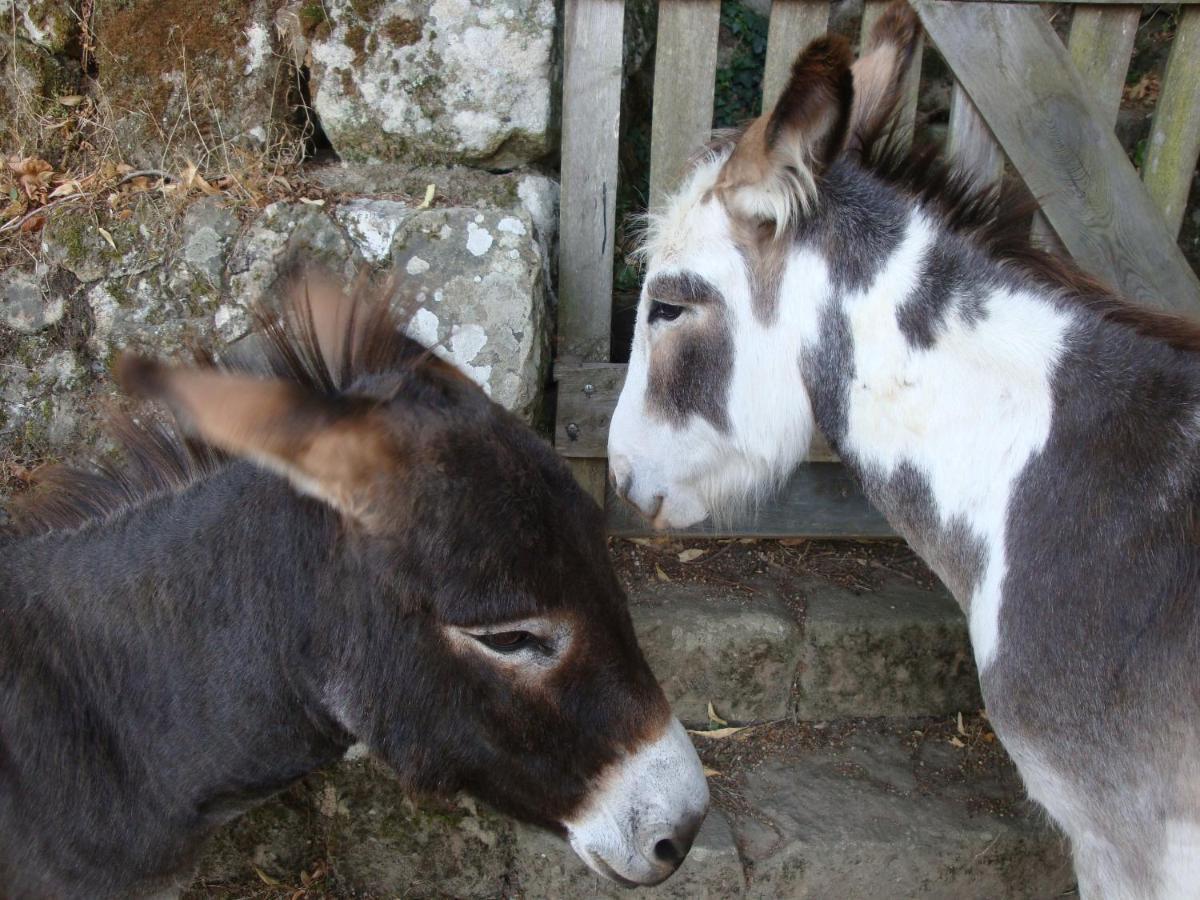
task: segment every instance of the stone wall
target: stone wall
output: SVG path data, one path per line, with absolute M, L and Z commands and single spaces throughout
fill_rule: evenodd
M 413 335 L 459 365 L 498 401 L 533 422 L 539 419 L 551 343 L 558 182 L 545 162 L 554 150 L 558 24 L 553 0 L 217 0 L 200 16 L 191 0 L 99 0 L 69 3 L 0 1 L 0 23 L 10 23 L 13 39 L 0 42 L 0 115 L 6 159 L 44 161 L 47 181 L 30 198 L 9 166 L 10 222 L 28 210 L 35 221 L 0 240 L 0 458 L 27 464 L 69 456 L 95 442 L 113 356 L 126 347 L 169 356 L 192 344 L 226 344 L 246 332 L 249 307 L 276 291 L 300 262 L 348 279 L 367 269 L 381 279 L 394 272 Z M 82 196 L 38 211 L 56 185 Z

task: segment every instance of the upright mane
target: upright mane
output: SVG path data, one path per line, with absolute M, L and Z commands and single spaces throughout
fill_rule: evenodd
M 416 372 L 430 357 L 432 351 L 403 333 L 403 319 L 392 311 L 385 290 L 375 290 L 360 282 L 344 300 L 337 323 L 317 323 L 309 290 L 334 290 L 320 280 L 299 279 L 287 299 L 262 305 L 253 310 L 254 328 L 222 358 L 206 348 L 195 351 L 198 361 L 211 367 L 287 380 L 324 396 L 337 396 L 364 375 Z M 110 518 L 152 497 L 176 492 L 220 469 L 228 461 L 224 453 L 187 435 L 171 413 L 156 407 L 112 415 L 105 429 L 117 446 L 117 458 L 94 458 L 80 465 L 56 465 L 39 474 L 33 487 L 11 501 L 12 523 L 0 529 L 0 536 L 26 536 L 73 528 Z
M 1009 180 L 993 185 L 981 185 L 977 178 L 945 157 L 937 145 L 907 146 L 898 136 L 894 123 L 864 136 L 860 160 L 864 168 L 885 183 L 912 197 L 922 206 L 936 213 L 940 224 L 967 237 L 997 261 L 1038 284 L 1058 292 L 1064 299 L 1102 318 L 1183 351 L 1200 352 L 1200 325 L 1182 316 L 1153 310 L 1119 296 L 1112 288 L 1082 270 L 1073 260 L 1038 247 L 1031 239 L 1031 216 L 1038 208 L 1037 201 L 1021 196 Z

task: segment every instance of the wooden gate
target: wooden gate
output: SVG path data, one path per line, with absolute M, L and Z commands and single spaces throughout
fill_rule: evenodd
M 1200 284 L 1176 244 L 1200 147 L 1200 0 L 1184 0 L 1154 115 L 1141 177 L 1115 137 L 1114 128 L 1142 7 L 1095 0 L 1075 5 L 1065 46 L 1039 5 L 1018 0 L 911 0 L 931 40 L 955 74 L 946 151 L 985 181 L 998 180 L 1007 158 L 1042 206 L 1033 228 L 1062 245 L 1084 269 L 1112 284 L 1132 301 L 1200 316 Z M 646 534 L 646 524 L 607 492 L 605 456 L 608 424 L 623 382 L 625 366 L 609 362 L 624 0 L 566 0 L 558 346 L 555 374 L 558 390 L 555 444 L 594 496 L 607 504 L 610 530 L 617 535 Z M 681 177 L 688 156 L 709 137 L 713 113 L 720 0 L 660 0 L 651 144 L 650 205 L 660 204 Z M 712 535 L 880 537 L 893 534 L 822 441 L 777 499 L 743 521 L 688 530 Z M 764 103 L 771 104 L 784 85 L 792 59 L 806 43 L 828 31 L 829 0 L 774 0 L 764 74 Z M 904 91 L 900 123 L 912 135 L 921 68 L 914 65 Z M 888 0 L 866 0 L 861 34 L 868 35 Z

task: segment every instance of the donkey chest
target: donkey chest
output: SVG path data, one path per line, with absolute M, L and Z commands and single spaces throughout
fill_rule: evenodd
M 858 469 L 870 498 L 939 575 L 968 612 L 977 661 L 984 667 L 997 651 L 1010 503 L 1028 464 L 1047 444 L 1054 416 L 1053 376 L 1070 321 L 1036 299 L 1010 294 L 990 305 L 981 320 L 946 320 L 931 345 L 915 346 L 899 327 L 896 304 L 866 295 L 845 310 L 852 339 L 851 363 L 842 380 L 846 426 L 839 442 L 847 459 Z

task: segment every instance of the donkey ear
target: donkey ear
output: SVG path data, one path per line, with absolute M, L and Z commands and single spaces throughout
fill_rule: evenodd
M 844 38 L 831 36 L 814 41 L 795 59 L 788 82 L 772 110 L 752 122 L 723 167 L 716 187 L 731 210 L 762 222 L 774 222 L 777 233 L 783 230 L 799 210 L 809 208 L 816 192 L 816 179 L 843 147 L 854 91 L 850 70 L 852 54 Z
M 873 29 L 865 51 L 852 67 L 854 95 L 850 126 L 850 144 L 852 148 L 859 148 L 881 132 L 891 118 L 899 101 L 902 82 L 912 62 L 921 32 L 918 17 L 905 0 L 895 0 L 883 13 Z
M 318 395 L 295 383 L 211 370 L 168 367 L 148 359 L 127 354 L 119 360 L 115 377 L 130 394 L 166 403 L 184 427 L 205 441 L 233 455 L 253 461 L 267 469 L 286 476 L 298 490 L 322 500 L 352 518 L 365 520 L 367 488 L 374 479 L 396 465 L 399 449 L 365 402 Z

